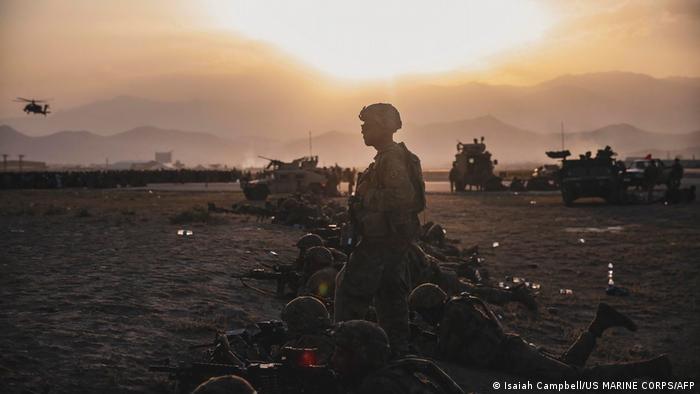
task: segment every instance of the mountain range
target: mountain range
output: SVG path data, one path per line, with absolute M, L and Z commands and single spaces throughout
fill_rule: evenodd
M 309 154 L 309 138 L 282 141 L 254 136 L 226 138 L 206 133 L 184 131 L 145 126 L 106 136 L 86 131 L 63 131 L 44 136 L 31 137 L 7 125 L 0 128 L 0 153 L 25 154 L 27 159 L 56 163 L 86 164 L 123 161 L 128 160 L 152 160 L 156 151 L 173 151 L 174 158 L 189 165 L 218 163 L 240 166 L 259 166 L 266 162 L 257 155 L 288 160 Z M 447 168 L 453 160 L 457 141 L 470 142 L 472 138 L 484 137 L 488 149 L 500 163 L 546 162 L 545 150 L 561 149 L 561 135 L 557 133 L 542 134 L 513 126 L 489 115 L 460 121 L 434 123 L 418 126 L 408 126 L 397 133 L 396 139 L 405 142 L 421 159 L 425 169 Z M 658 156 L 681 154 L 688 157 L 694 154 L 700 156 L 700 130 L 684 134 L 664 134 L 645 131 L 628 124 L 615 124 L 592 130 L 565 134 L 565 146 L 575 154 L 609 145 L 623 157 L 653 151 Z M 313 136 L 310 150 L 319 157 L 321 165 L 363 166 L 371 161 L 375 151 L 363 145 L 359 132 L 333 131 Z
M 327 81 L 317 81 L 294 70 L 272 71 L 249 79 L 244 75 L 192 76 L 168 76 L 142 82 L 124 89 L 127 94 L 93 102 L 78 107 L 61 109 L 57 99 L 55 113 L 48 116 L 25 116 L 0 120 L 0 124 L 6 124 L 31 136 L 45 135 L 60 130 L 87 130 L 100 135 L 110 135 L 147 125 L 168 129 L 204 132 L 228 139 L 249 136 L 285 141 L 307 136 L 309 129 L 318 134 L 331 130 L 357 130 L 357 114 L 363 105 L 374 102 L 392 102 L 400 111 L 407 128 L 436 123 L 455 122 L 490 115 L 506 123 L 541 134 L 556 133 L 564 126 L 566 131 L 595 130 L 611 125 L 626 123 L 662 134 L 686 133 L 700 128 L 700 78 L 655 78 L 646 75 L 622 72 L 610 72 L 563 76 L 531 86 L 493 85 L 475 82 L 458 85 L 441 86 L 425 83 L 402 81 L 384 85 L 334 84 Z M 168 92 L 169 101 L 136 97 L 163 90 Z

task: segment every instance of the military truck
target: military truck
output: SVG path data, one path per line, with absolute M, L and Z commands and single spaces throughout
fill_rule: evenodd
M 249 181 L 242 185 L 243 193 L 248 200 L 265 200 L 269 194 L 284 193 L 311 192 L 321 195 L 327 181 L 327 177 L 321 169 L 317 168 L 318 160 L 318 156 L 301 157 L 290 162 L 285 162 L 260 156 L 269 161 L 262 178 Z
M 627 168 L 625 176 L 625 182 L 631 186 L 640 188 L 647 186 L 648 181 L 645 174 L 647 168 L 653 163 L 657 169 L 655 178 L 653 183 L 656 185 L 668 184 L 671 177 L 672 170 L 671 166 L 666 166 L 663 161 L 649 157 L 650 158 L 639 160 L 634 160 L 628 168 Z
M 505 189 L 502 183 L 502 179 L 494 174 L 494 165 L 498 164 L 497 160 L 491 160 L 491 154 L 488 150 L 487 152 L 483 136 L 480 141 L 474 138 L 473 143 L 466 143 L 458 142 L 457 147 L 457 152 L 450 175 L 450 180 L 455 184 L 455 191 L 464 191 L 468 185 L 470 190 L 474 187 L 478 190 L 492 191 Z
M 626 201 L 626 191 L 627 185 L 623 180 L 624 166 L 612 157 L 616 155 L 608 145 L 605 149 L 599 149 L 595 157 L 591 157 L 590 152 L 579 156 L 579 159 L 567 159 L 571 154 L 568 150 L 560 151 L 549 151 L 545 154 L 551 158 L 563 160 L 559 173 L 559 181 L 563 202 L 570 207 L 576 199 L 584 197 L 597 197 L 602 198 L 609 203 L 621 203 Z

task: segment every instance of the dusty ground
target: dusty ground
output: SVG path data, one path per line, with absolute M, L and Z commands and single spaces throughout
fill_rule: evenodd
M 214 330 L 239 326 L 246 322 L 277 317 L 283 303 L 243 288 L 227 275 L 263 262 L 291 261 L 297 255 L 293 243 L 303 231 L 265 223 L 244 216 L 218 215 L 206 223 L 170 224 L 170 218 L 195 206 L 204 207 L 208 201 L 227 207 L 242 196 L 229 192 L 79 191 L 3 191 L 0 197 L 0 392 L 163 392 L 164 381 L 146 370 L 149 364 L 185 353 L 188 345 L 209 341 Z M 700 258 L 700 205 L 610 207 L 594 201 L 578 203 L 575 208 L 564 208 L 557 194 L 471 194 L 461 195 L 431 194 L 425 219 L 443 223 L 450 238 L 461 239 L 464 246 L 480 244 L 492 277 L 520 276 L 542 284 L 539 314 L 534 314 L 517 305 L 497 309 L 507 327 L 553 352 L 563 351 L 594 314 L 597 303 L 604 300 L 630 315 L 640 325 L 637 334 L 615 329 L 606 333 L 590 362 L 634 360 L 668 352 L 679 377 L 697 381 L 700 368 L 700 315 L 698 305 Z M 492 375 L 451 369 L 468 389 L 489 387 Z M 613 297 L 605 295 L 608 262 L 614 262 L 616 282 L 632 291 L 629 297 Z M 177 236 L 177 229 L 192 229 L 193 237 Z M 560 288 L 573 289 L 573 295 L 559 295 Z

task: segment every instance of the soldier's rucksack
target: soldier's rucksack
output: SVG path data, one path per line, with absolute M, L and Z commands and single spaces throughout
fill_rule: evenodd
M 364 380 L 358 393 L 369 394 L 375 393 L 418 394 L 464 394 L 463 390 L 440 368 L 434 362 L 418 357 L 406 357 L 390 363 Z
M 419 158 L 414 153 L 410 152 L 403 142 L 397 144 L 401 147 L 405 154 L 407 168 L 409 171 L 411 181 L 417 194 L 418 204 L 418 213 L 424 210 L 426 206 L 425 193 L 425 184 L 423 178 L 422 169 Z

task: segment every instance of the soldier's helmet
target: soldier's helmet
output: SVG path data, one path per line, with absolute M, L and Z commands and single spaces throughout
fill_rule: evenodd
M 330 315 L 324 304 L 316 298 L 309 296 L 302 296 L 294 299 L 287 304 L 283 309 L 281 313 L 281 318 L 286 324 L 291 334 L 311 333 L 328 328 L 330 325 Z
M 323 240 L 318 234 L 307 233 L 298 240 L 296 246 L 301 249 L 307 249 L 316 246 L 323 246 Z
M 394 131 L 394 132 L 402 127 L 402 123 L 399 112 L 393 105 L 386 103 L 378 103 L 363 107 L 358 118 L 364 122 L 373 122 L 387 129 Z
M 322 246 L 313 246 L 306 250 L 304 257 L 304 263 L 303 270 L 305 274 L 310 275 L 323 268 L 331 266 L 334 261 L 332 252 L 328 249 Z
M 388 338 L 385 332 L 378 324 L 363 320 L 352 320 L 338 323 L 332 333 L 336 346 L 336 351 L 344 351 L 351 352 L 357 368 L 367 371 L 380 368 L 385 365 L 390 356 L 390 347 Z
M 428 228 L 425 235 L 427 242 L 440 243 L 444 242 L 446 232 L 443 227 L 439 224 L 434 224 Z
M 409 309 L 416 311 L 425 311 L 441 307 L 447 298 L 447 294 L 437 285 L 430 283 L 424 283 L 414 289 L 409 296 Z
M 238 376 L 232 375 L 228 375 L 226 376 L 221 376 L 212 378 L 199 385 L 193 392 L 193 394 L 256 394 L 255 389 L 244 379 Z
M 321 299 L 334 299 L 336 283 L 335 282 L 338 271 L 332 267 L 328 267 L 320 270 L 311 275 L 305 285 L 303 290 L 309 294 Z

